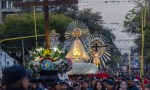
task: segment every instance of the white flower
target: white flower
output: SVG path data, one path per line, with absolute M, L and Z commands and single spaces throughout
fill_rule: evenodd
M 35 61 L 34 64 L 35 66 L 39 66 L 41 64 L 37 61 Z
M 36 51 L 40 52 L 44 49 L 41 47 L 39 48 L 37 48 Z
M 39 57 L 35 57 L 35 61 L 40 61 L 42 59 Z
M 57 64 L 55 65 L 62 64 L 60 63 L 64 60 L 62 59 L 59 60 L 53 63 Z
M 63 66 L 66 64 L 62 63 Z
M 35 50 L 33 53 L 32 51 L 32 54 L 36 54 Z

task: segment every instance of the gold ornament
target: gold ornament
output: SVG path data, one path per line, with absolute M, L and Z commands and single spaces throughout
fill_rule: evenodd
M 79 28 L 75 28 L 73 31 L 73 36 L 78 37 L 80 37 L 82 34 L 82 30 Z

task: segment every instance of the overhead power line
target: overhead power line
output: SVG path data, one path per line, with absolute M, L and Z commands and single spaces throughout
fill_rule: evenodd
M 95 1 L 97 2 L 91 1 L 95 3 L 87 2 L 80 2 L 80 4 L 85 4 L 81 6 L 86 6 L 100 4 L 108 4 L 121 3 L 132 3 L 136 1 L 130 0 L 126 0 L 122 1 L 118 0 L 113 0 L 111 1 L 103 1 L 99 2 Z

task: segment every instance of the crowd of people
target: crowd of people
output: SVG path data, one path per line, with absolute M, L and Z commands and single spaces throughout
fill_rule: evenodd
M 66 79 L 64 80 L 54 81 L 50 84 L 45 84 L 48 82 L 42 82 L 37 79 L 38 78 L 34 78 L 30 77 L 29 79 L 29 74 L 25 68 L 21 66 L 17 65 L 18 66 L 14 66 L 4 69 L 3 71 L 2 82 L 0 86 L 0 90 L 150 90 L 149 81 L 148 77 L 147 79 L 146 77 L 145 80 L 138 80 L 133 77 L 125 77 L 119 80 L 113 77 L 105 78 L 101 79 L 103 78 L 91 77 L 93 78 L 82 77 L 78 77 L 78 79 L 76 80 L 72 80 Z

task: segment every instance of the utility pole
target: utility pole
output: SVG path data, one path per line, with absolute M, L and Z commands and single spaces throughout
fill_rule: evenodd
M 131 56 L 131 51 L 129 47 L 128 57 L 129 59 L 128 65 L 129 63 L 129 77 L 131 73 L 130 61 L 131 63 L 131 58 L 130 54 Z
M 22 56 L 23 61 L 23 65 L 25 68 L 25 58 L 24 45 L 24 41 L 22 37 L 22 54 L 23 58 Z
M 45 24 L 44 22 L 45 27 L 44 25 L 45 29 L 45 34 L 46 48 L 50 49 L 50 29 L 49 20 L 50 22 L 49 17 L 49 6 L 56 5 L 67 5 L 74 4 L 78 4 L 78 0 L 44 0 L 40 2 L 34 1 L 26 2 L 18 3 L 14 3 L 14 6 L 17 7 L 28 7 L 39 6 L 43 6 L 44 10 L 43 9 L 44 15 L 44 20 Z
M 37 26 L 36 22 L 37 24 L 36 19 L 36 9 L 34 5 L 33 10 L 34 18 L 34 22 L 35 34 L 35 38 L 36 44 L 36 48 L 38 48 L 37 35 Z
M 142 35 L 142 48 L 141 48 L 141 57 L 140 57 L 140 76 L 142 78 L 144 74 L 144 44 L 145 44 L 145 32 L 144 31 L 146 29 L 145 27 L 146 27 L 146 14 L 147 14 L 147 0 L 145 0 L 145 5 L 144 8 L 143 7 L 141 12 L 141 16 L 142 18 L 141 18 L 141 35 Z M 144 10 L 143 10 L 144 9 Z

